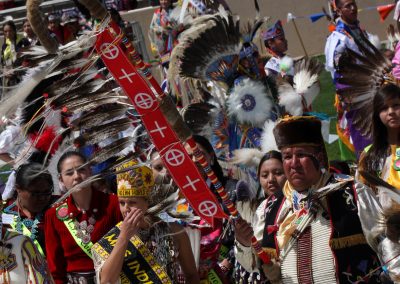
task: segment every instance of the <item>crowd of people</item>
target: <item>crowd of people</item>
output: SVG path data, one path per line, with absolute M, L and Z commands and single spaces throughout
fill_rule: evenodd
M 319 75 L 324 66 L 314 58 L 291 59 L 287 54 L 288 44 L 281 20 L 269 25 L 259 16 L 242 29 L 225 1 L 185 1 L 174 4 L 169 0 L 160 0 L 160 7 L 155 10 L 149 33 L 157 68 L 163 71 L 163 83 L 158 85 L 125 33 L 124 23 L 116 10 L 108 10 L 100 6 L 86 7 L 92 18 L 82 22 L 83 9 L 48 15 L 44 25 L 29 17 L 23 24 L 23 34 L 18 33 L 12 20 L 3 25 L 4 41 L 1 54 L 3 97 L 0 107 L 4 131 L 0 133 L 0 159 L 13 168 L 2 193 L 3 202 L 0 226 L 0 283 L 188 283 L 400 283 L 400 174 L 400 87 L 397 75 L 400 29 L 388 53 L 373 44 L 373 36 L 360 27 L 356 0 L 332 0 L 331 31 L 325 47 L 326 69 L 331 72 L 336 91 L 341 160 L 330 162 L 325 145 L 325 117 L 312 111 L 312 104 L 319 92 Z M 264 55 L 253 40 L 260 36 L 269 55 Z M 126 58 L 110 65 L 110 60 L 117 60 L 122 52 Z M 126 89 L 127 81 L 135 84 Z M 178 171 L 183 162 L 187 167 Z

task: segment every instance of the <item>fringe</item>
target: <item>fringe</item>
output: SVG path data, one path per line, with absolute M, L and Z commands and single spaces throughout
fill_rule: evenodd
M 362 234 L 354 234 L 356 235 L 352 235 L 340 238 L 332 238 L 330 241 L 330 247 L 333 249 L 341 249 L 358 245 L 367 244 L 367 242 L 365 236 Z

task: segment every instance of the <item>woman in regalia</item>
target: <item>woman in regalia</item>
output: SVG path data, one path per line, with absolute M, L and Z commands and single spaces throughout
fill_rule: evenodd
M 286 177 L 283 170 L 282 157 L 281 153 L 275 150 L 271 150 L 262 156 L 258 166 L 257 173 L 261 187 L 264 191 L 265 199 L 258 207 L 253 215 L 252 226 L 254 231 L 254 235 L 262 245 L 264 251 L 273 259 L 277 258 L 275 239 L 275 237 L 278 227 L 276 223 L 276 219 L 278 211 L 285 199 L 282 192 L 282 189 L 286 181 Z M 241 260 L 246 256 L 237 249 L 236 251 L 237 263 L 238 263 L 235 275 L 235 279 L 236 283 L 244 284 L 247 283 L 264 283 L 267 281 L 262 272 L 256 268 L 254 272 L 247 272 L 240 264 Z M 241 226 L 243 220 L 238 222 L 237 226 Z M 255 262 L 254 268 L 258 266 Z
M 378 176 L 397 188 L 400 188 L 400 177 L 399 173 L 400 169 L 400 87 L 393 84 L 387 84 L 380 89 L 373 98 L 373 109 L 372 132 L 372 144 L 363 151 L 360 162 L 360 168 L 363 170 Z
M 66 190 L 72 192 L 65 200 L 57 204 L 46 212 L 45 219 L 46 249 L 49 268 L 56 283 L 64 284 L 67 283 L 94 283 L 95 275 L 91 252 L 91 247 L 109 230 L 122 219 L 119 209 L 117 196 L 108 194 L 92 189 L 91 183 L 85 182 L 91 175 L 91 170 L 84 156 L 77 152 L 66 152 L 60 158 L 57 165 L 57 170 L 59 174 L 59 180 Z
M 15 230 L 19 233 L 29 237 L 43 256 L 45 255 L 44 217 L 45 212 L 52 202 L 53 186 L 53 181 L 51 175 L 48 171 L 44 170 L 42 165 L 37 163 L 27 163 L 18 167 L 15 176 L 15 189 L 17 197 L 9 201 L 3 211 L 2 220 L 3 218 L 3 224 L 10 228 Z
M 109 232 L 92 248 L 96 272 L 97 283 L 125 283 L 126 279 L 130 283 L 136 283 L 148 281 L 148 283 L 178 283 L 178 275 L 181 268 L 187 283 L 193 284 L 200 283 L 189 239 L 183 227 L 175 223 L 167 223 L 158 218 L 158 213 L 172 207 L 175 203 L 176 192 L 164 199 L 165 193 L 163 188 L 155 188 L 152 170 L 146 166 L 140 165 L 135 161 L 130 161 L 117 169 L 118 194 L 119 206 L 125 221 L 120 223 Z M 137 273 L 138 269 L 142 273 Z

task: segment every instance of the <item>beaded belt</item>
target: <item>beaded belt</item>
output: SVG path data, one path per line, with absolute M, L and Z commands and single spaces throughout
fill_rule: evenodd
M 67 273 L 67 277 L 68 281 L 67 284 L 95 284 L 95 272 L 93 271 L 89 271 L 91 272 L 71 272 Z

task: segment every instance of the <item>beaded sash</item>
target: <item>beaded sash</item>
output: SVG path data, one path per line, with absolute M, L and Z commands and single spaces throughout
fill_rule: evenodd
M 163 267 L 157 262 L 155 258 L 140 238 L 136 235 L 131 238 L 126 251 L 123 266 L 120 275 L 121 283 L 143 283 L 166 284 L 173 284 Z M 120 231 L 119 227 L 121 223 L 120 223 L 110 231 L 94 245 L 92 249 L 96 256 L 104 260 L 108 258 L 117 241 Z

